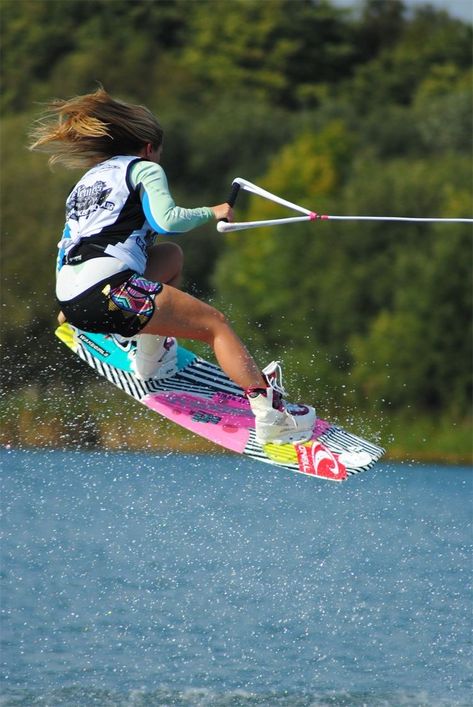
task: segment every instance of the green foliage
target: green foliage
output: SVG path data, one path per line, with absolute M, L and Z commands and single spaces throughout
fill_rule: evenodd
M 238 232 L 228 237 L 229 248 L 220 260 L 216 275 L 218 289 L 226 299 L 231 299 L 239 311 L 244 312 L 246 319 L 241 326 L 259 327 L 262 337 L 272 346 L 285 346 L 289 335 L 295 346 L 303 346 L 306 335 L 300 325 L 288 332 L 287 327 L 289 322 L 302 319 L 309 327 L 320 298 L 321 281 L 319 264 L 325 257 L 321 241 L 313 238 L 313 226 L 299 226 L 290 231 L 279 228 L 263 230 L 255 238 L 255 232 Z M 351 141 L 343 123 L 329 123 L 321 133 L 301 133 L 292 144 L 284 147 L 275 155 L 261 184 L 274 193 L 284 194 L 286 198 L 308 205 L 316 199 L 322 207 L 325 199 L 337 191 L 347 162 L 351 155 Z M 255 197 L 246 216 L 251 220 L 277 217 L 280 207 Z M 292 315 L 297 301 L 297 317 Z M 317 343 L 322 343 L 326 337 L 319 338 Z
M 447 14 L 427 7 L 418 9 L 412 21 L 395 25 L 393 34 L 399 38 L 395 43 L 390 39 L 379 46 L 379 51 L 371 61 L 363 64 L 355 74 L 349 85 L 353 93 L 353 97 L 359 110 L 375 105 L 380 106 L 387 103 L 410 104 L 418 88 L 419 84 L 432 67 L 452 63 L 461 70 L 471 67 L 472 27 L 450 18 Z M 386 6 L 384 12 L 388 12 L 388 5 L 396 6 L 400 3 L 380 3 Z M 384 23 L 384 32 L 389 24 Z
M 348 71 L 353 55 L 353 47 L 348 40 L 348 27 L 340 21 L 341 13 L 325 1 L 314 3 L 309 0 L 272 0 L 265 2 L 250 0 L 230 3 L 218 0 L 210 6 L 216 11 L 209 13 L 209 3 L 197 3 L 190 24 L 193 39 L 182 54 L 182 64 L 189 69 L 198 85 L 210 84 L 211 89 L 217 91 L 223 86 L 228 91 L 236 90 L 241 93 L 251 92 L 256 98 L 269 99 L 272 103 L 293 107 L 301 104 L 317 84 L 335 80 Z
M 191 206 L 224 200 L 232 178 L 240 175 L 315 211 L 338 214 L 472 216 L 472 28 L 429 5 L 408 13 L 400 0 L 366 0 L 356 17 L 325 0 L 199 0 L 3 0 L 0 32 L 3 51 L 2 192 L 3 336 L 9 343 L 4 374 L 21 370 L 22 383 L 56 381 L 64 360 L 50 336 L 55 317 L 53 270 L 56 244 L 62 231 L 64 200 L 77 175 L 49 169 L 43 156 L 26 151 L 28 126 L 39 111 L 38 102 L 93 90 L 99 82 L 121 98 L 148 104 L 166 128 L 164 163 L 177 202 Z M 219 301 L 245 340 L 261 359 L 280 355 L 289 365 L 291 389 L 333 408 L 350 404 L 438 415 L 441 410 L 460 420 L 471 407 L 471 229 L 467 226 L 323 222 L 288 228 L 242 232 L 223 238 L 210 226 L 181 239 L 187 256 L 186 283 L 190 291 Z M 237 206 L 237 218 L 270 218 L 287 214 L 281 207 L 242 195 Z M 31 337 L 42 354 L 31 358 Z

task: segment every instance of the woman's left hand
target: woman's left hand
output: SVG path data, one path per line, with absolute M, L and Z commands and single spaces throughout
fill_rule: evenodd
M 216 206 L 211 207 L 215 217 L 217 221 L 226 219 L 227 221 L 232 222 L 233 220 L 233 210 L 231 206 L 226 202 Z

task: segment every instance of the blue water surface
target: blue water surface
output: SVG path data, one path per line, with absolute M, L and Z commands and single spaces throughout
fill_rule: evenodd
M 140 705 L 313 707 L 320 705 L 472 705 L 471 640 L 471 568 L 472 468 L 385 463 L 340 485 L 287 472 L 234 455 L 199 455 L 13 450 L 1 452 L 2 471 L 1 652 L 1 705 Z

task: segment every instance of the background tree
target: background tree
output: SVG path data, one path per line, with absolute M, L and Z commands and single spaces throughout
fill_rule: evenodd
M 3 375 L 13 387 L 40 380 L 46 385 L 65 372 L 63 353 L 54 343 L 54 257 L 62 229 L 64 200 L 77 175 L 59 170 L 51 172 L 42 156 L 27 152 L 27 129 L 46 99 L 94 90 L 99 82 L 122 99 L 146 103 L 159 117 L 166 130 L 163 162 L 177 201 L 191 206 L 218 201 L 227 195 L 232 178 L 238 174 L 319 212 L 404 215 L 472 216 L 472 27 L 426 5 L 408 13 L 403 2 L 367 0 L 356 15 L 334 6 L 327 0 L 148 1 L 106 0 L 2 0 L 2 183 L 3 337 L 8 343 Z M 220 302 L 261 357 L 280 355 L 289 365 L 293 383 L 308 396 L 346 405 L 348 381 L 353 404 L 403 413 L 414 410 L 435 420 L 445 409 L 457 421 L 471 412 L 471 229 L 466 226 L 330 222 L 220 236 L 211 225 L 180 239 L 187 255 L 186 286 L 194 292 Z M 281 216 L 281 210 L 261 200 L 242 195 L 236 207 L 239 219 Z M 89 381 L 84 370 L 74 381 Z M 31 339 L 39 355 L 31 357 Z

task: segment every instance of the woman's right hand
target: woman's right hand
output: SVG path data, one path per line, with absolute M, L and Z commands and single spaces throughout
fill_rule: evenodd
M 227 221 L 232 222 L 233 220 L 233 210 L 231 206 L 226 202 L 216 206 L 211 207 L 214 214 L 216 220 L 218 221 L 226 219 Z

